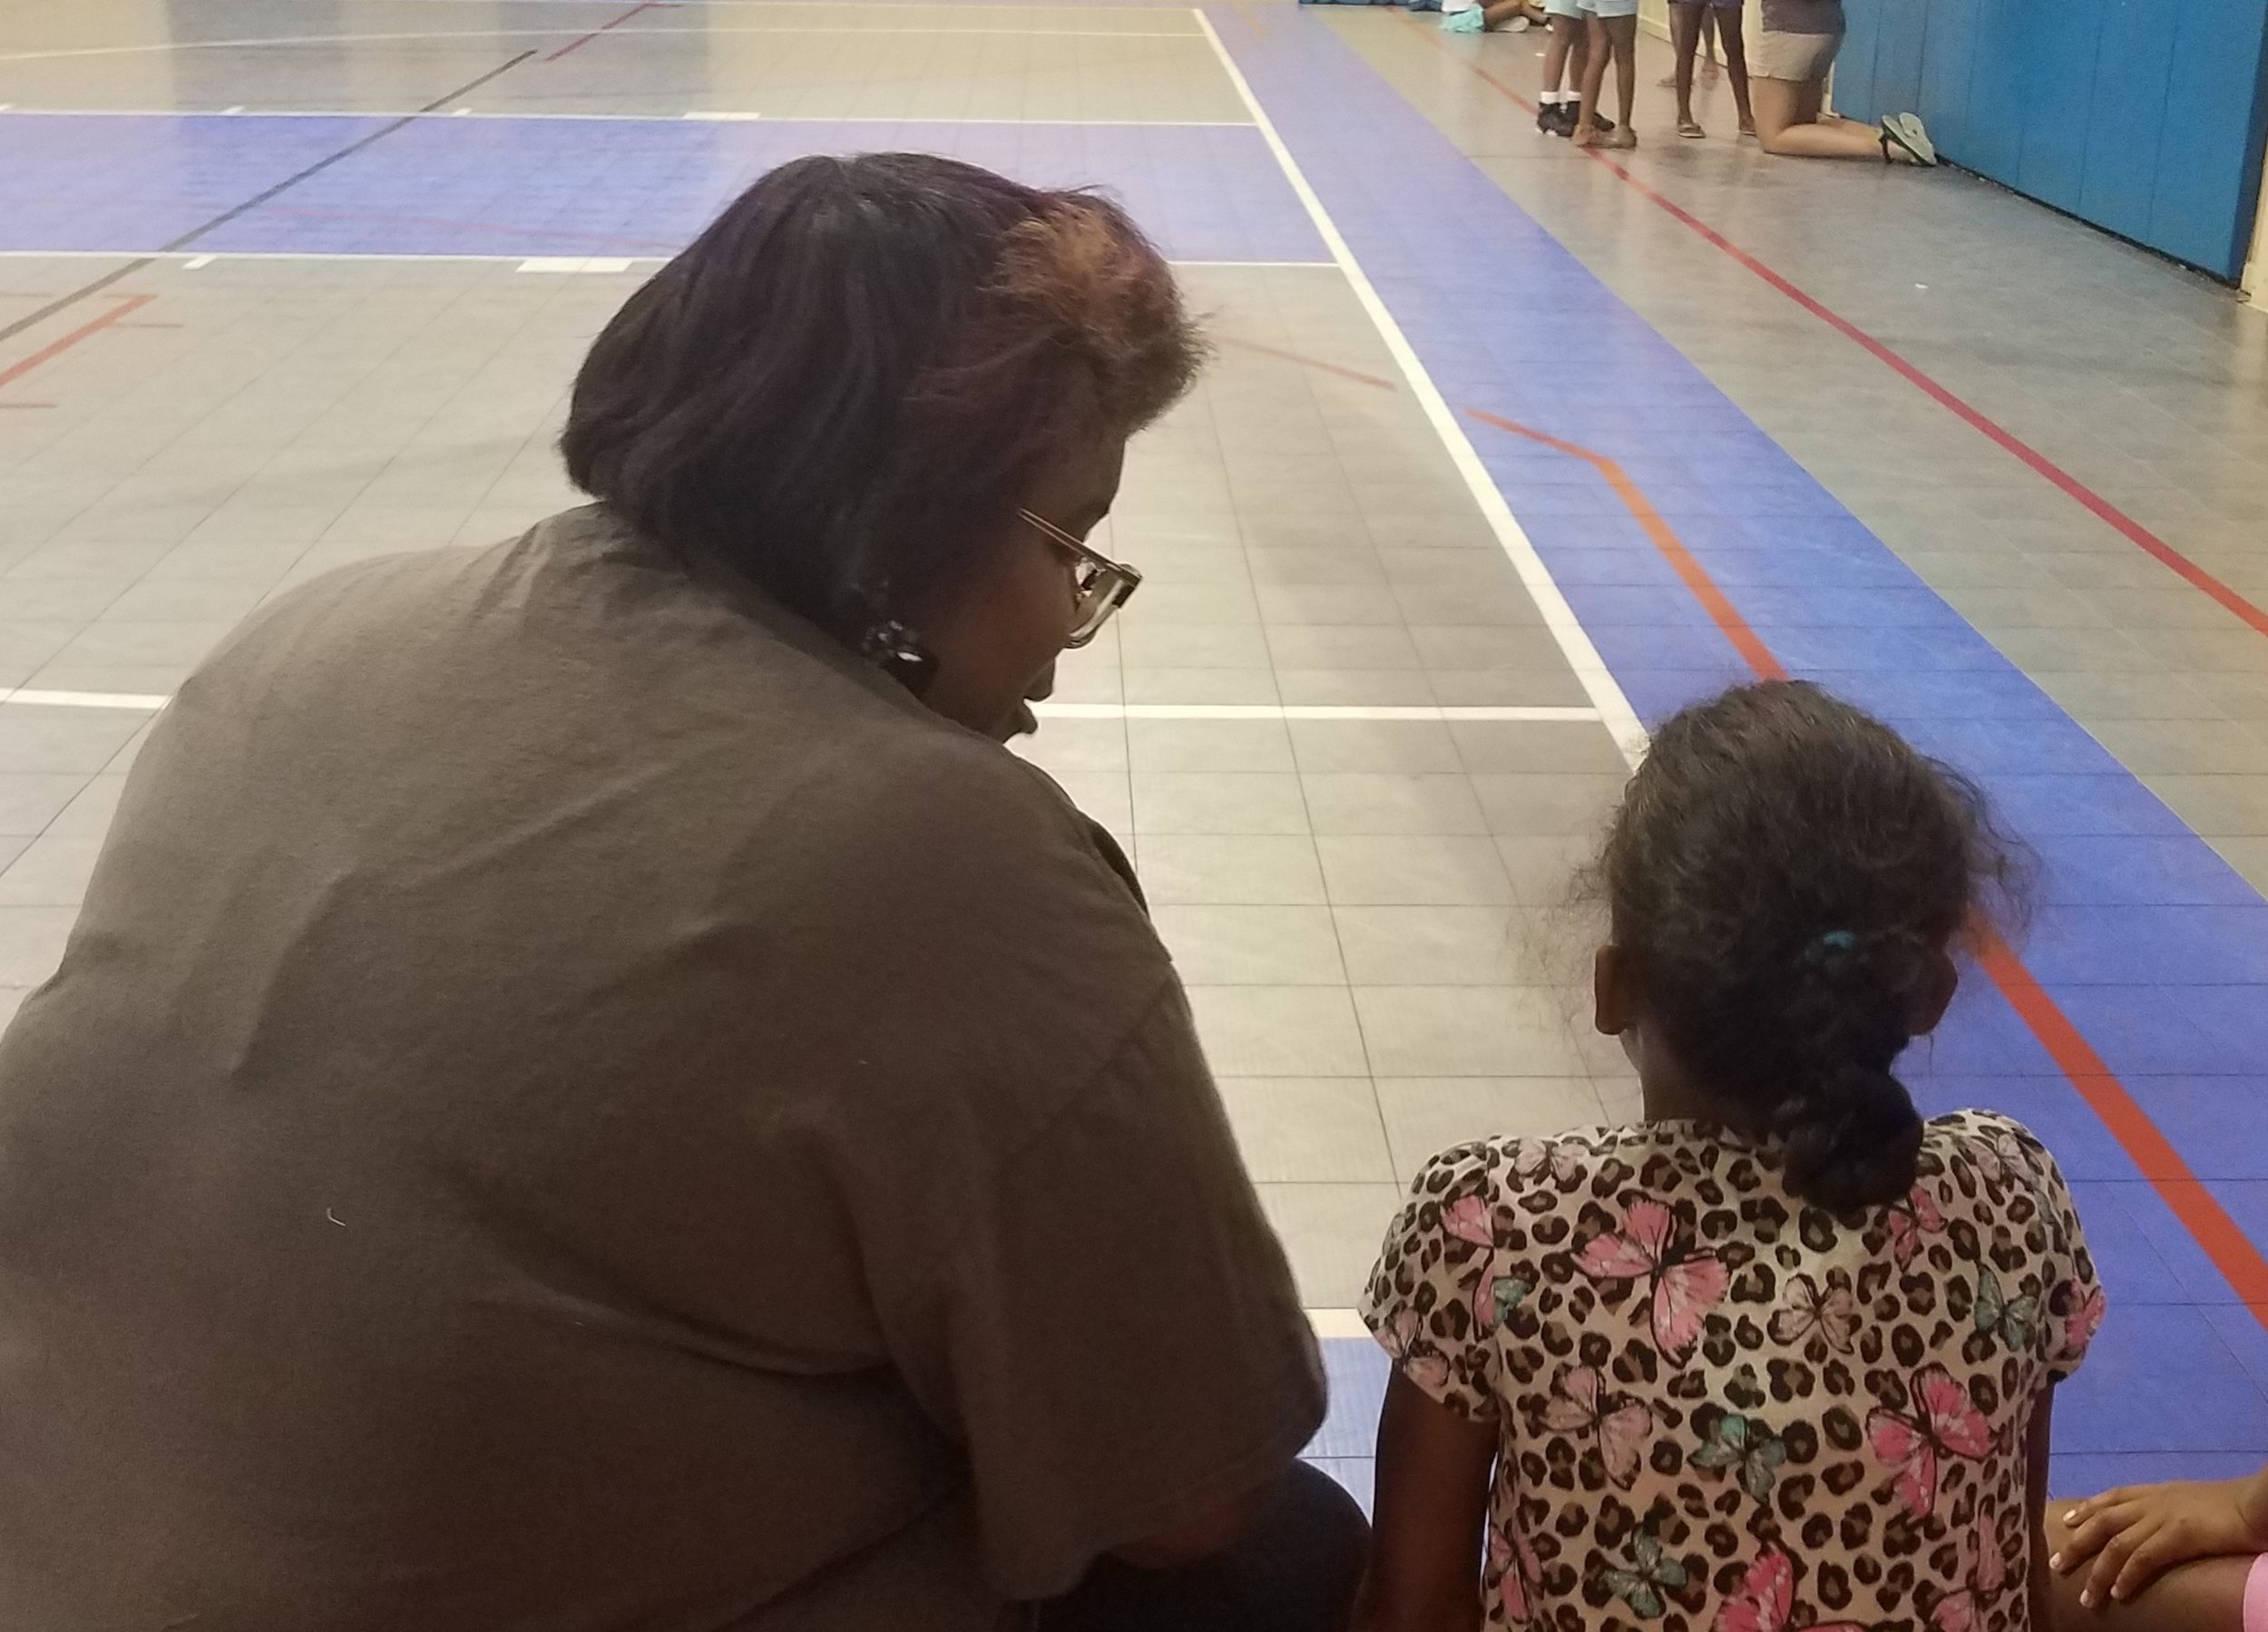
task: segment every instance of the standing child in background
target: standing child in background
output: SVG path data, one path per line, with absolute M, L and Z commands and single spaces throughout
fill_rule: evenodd
M 1442 0 L 1442 29 L 1452 33 L 1475 34 L 1494 31 L 1514 24 L 1523 32 L 1530 24 L 1527 0 Z
M 1635 49 L 1638 0 L 1578 0 L 1586 19 L 1589 59 L 1582 77 L 1580 109 L 1572 139 L 1576 145 L 1628 149 L 1637 146 L 1633 122 L 1636 83 Z M 1622 123 L 1618 129 L 1600 114 L 1605 76 L 1610 60 L 1616 71 Z
M 1737 113 L 1739 133 L 1755 135 L 1740 0 L 1673 0 L 1669 7 L 1675 61 L 1673 79 L 1677 101 L 1678 135 L 1687 139 L 1700 139 L 1706 133 L 1694 116 L 1691 103 L 1696 53 L 1704 35 L 1713 33 L 1723 40 L 1725 64 Z
M 1713 9 L 1705 8 L 1701 29 L 1701 78 L 1707 83 L 1715 84 L 1722 75 L 1717 54 L 1717 24 Z M 1660 78 L 1657 83 L 1659 88 L 1671 89 L 1675 87 L 1677 77 L 1674 72 Z
M 1583 79 L 1589 58 L 1589 37 L 1586 19 L 1577 0 L 1545 0 L 1551 33 L 1544 55 L 1537 122 L 1539 130 L 1548 134 L 1571 138 L 1579 116 Z
M 1355 1623 L 1365 1632 L 1531 1625 L 1569 1632 L 1665 1621 L 1700 1632 L 2046 1632 L 2032 1612 L 2047 1579 L 2040 1534 L 2053 1386 L 2077 1368 L 2103 1305 L 2066 1184 L 2045 1149 L 2016 1122 L 1985 1112 L 1921 1121 L 1892 1063 L 1941 1017 L 1958 984 L 1955 952 L 1970 924 L 2008 898 L 2015 868 L 1973 786 L 1919 755 L 1886 727 L 1805 683 L 1742 688 L 1670 719 L 1632 779 L 1597 867 L 1612 936 L 1595 959 L 1598 1029 L 1623 1040 L 1645 1096 L 1642 1124 L 1541 1138 L 1493 1138 L 1438 1155 L 1420 1174 L 1366 1289 L 1364 1316 L 1396 1362 L 1378 1432 L 1375 1547 Z

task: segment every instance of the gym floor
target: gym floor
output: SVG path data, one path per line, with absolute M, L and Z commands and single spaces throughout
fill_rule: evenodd
M 1209 5 L 764 0 L 0 0 L 0 1020 L 54 967 L 140 733 L 233 621 L 280 589 L 364 555 L 503 538 L 572 502 L 552 449 L 580 352 L 624 295 L 764 169 L 799 153 L 915 147 L 1119 195 L 1178 264 L 1218 347 L 1198 395 L 1139 445 L 1103 545 L 1149 578 L 1114 630 L 1070 666 L 1031 752 L 1129 845 L 1188 982 L 1245 1153 L 1326 1340 L 1339 1404 L 1314 1453 L 1363 1491 L 1382 1365 L 1348 1312 L 1404 1181 L 1432 1150 L 1483 1132 L 1543 1132 L 1636 1114 L 1619 1051 L 1590 1033 L 1581 983 L 1595 928 L 1574 879 L 1651 719 L 1755 672 L 1818 678 L 1980 777 L 2044 858 L 2041 905 L 2022 943 L 1974 969 L 1949 1026 L 1907 1063 L 1926 1109 L 1984 1103 L 2029 1122 L 2074 1180 L 2113 1305 L 2098 1349 L 2058 1410 L 2059 1487 L 2250 1470 L 2268 1451 L 2268 323 L 2224 288 L 1962 174 L 1770 160 L 1735 138 L 1723 88 L 1704 90 L 1705 142 L 1673 137 L 1660 47 L 1644 45 L 1637 152 L 1586 155 L 1534 131 L 1538 34 L 1454 37 L 1396 10 L 1241 0 Z

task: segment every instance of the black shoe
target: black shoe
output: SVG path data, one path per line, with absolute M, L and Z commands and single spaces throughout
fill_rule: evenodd
M 1549 135 L 1559 135 L 1566 133 L 1559 128 L 1559 103 L 1546 103 L 1539 105 L 1536 117 L 1536 127 L 1540 132 Z
M 1613 132 L 1617 128 L 1616 122 L 1600 113 L 1593 115 L 1591 123 L 1594 131 L 1600 134 L 1608 134 Z

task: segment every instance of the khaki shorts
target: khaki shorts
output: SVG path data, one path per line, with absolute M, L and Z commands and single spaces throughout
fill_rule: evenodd
M 1824 79 L 1838 54 L 1843 39 L 1843 33 L 1815 34 L 1764 32 L 1748 64 L 1751 74 L 1774 80 L 1803 83 Z

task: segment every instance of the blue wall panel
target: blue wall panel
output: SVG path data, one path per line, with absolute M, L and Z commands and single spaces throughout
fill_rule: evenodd
M 2183 137 L 2174 156 L 2179 161 L 2163 167 L 2154 194 L 2149 239 L 2182 259 L 2210 267 L 2242 259 L 2259 178 L 2259 133 L 2249 129 L 2259 85 L 2263 34 L 2268 27 L 2268 0 L 2184 0 L 2171 10 L 2176 24 L 2168 102 Z M 2191 132 L 2206 142 L 2232 140 L 2243 130 L 2250 162 L 2240 170 L 2222 162 L 2217 146 L 2193 146 Z
M 1877 43 L 1874 71 L 1876 91 L 1885 105 L 1894 110 L 1911 109 L 1919 103 L 1927 28 L 1893 27 L 1881 30 Z
M 2228 279 L 2240 274 L 2258 197 L 2263 138 L 2263 56 L 2268 52 L 2268 0 L 1847 0 L 1852 33 L 1834 90 L 1838 110 L 1860 118 L 1911 108 L 1921 113 L 1948 158 L 1985 176 Z
M 2093 112 L 2087 134 L 2080 200 L 2074 212 L 2128 239 L 2147 241 L 2152 200 L 2166 134 L 2168 89 L 2172 76 L 2174 30 L 2165 24 L 2164 0 L 2102 0 L 2104 22 L 2097 43 L 2094 75 Z
M 1970 91 L 1977 31 L 1976 7 L 1963 0 L 1921 0 L 1918 22 L 1925 42 L 1920 95 L 1915 111 L 1923 111 L 1931 132 L 1949 152 L 1964 152 L 1972 145 L 1973 127 L 1970 115 Z M 1882 0 L 1859 0 L 1846 9 L 1879 15 L 1889 7 Z M 1899 110 L 1873 104 L 1876 115 Z M 1853 104 L 1844 111 L 1854 111 L 1862 104 Z M 1845 106 L 1838 93 L 1838 107 Z
M 2077 212 L 2082 200 L 2083 173 L 2101 31 L 2101 13 L 2094 5 L 2069 5 L 2061 0 L 2019 0 L 2019 25 L 2029 46 L 2024 56 L 2020 158 L 2015 185 L 2028 194 L 2066 210 Z
M 1874 69 L 1877 44 L 1881 34 L 1879 11 L 1872 6 L 1854 9 L 1846 7 L 1848 33 L 1834 68 L 1834 87 L 1837 107 L 1856 105 L 1872 106 L 1883 105 L 1887 99 L 1877 93 Z
M 1955 158 L 1983 173 L 2014 185 L 2022 157 L 2022 120 L 2008 116 L 2011 109 L 2019 108 L 2029 90 L 2027 42 L 2017 0 L 1938 0 L 1956 9 L 1965 5 L 1975 15 L 1974 43 L 1969 67 L 1970 141 Z

